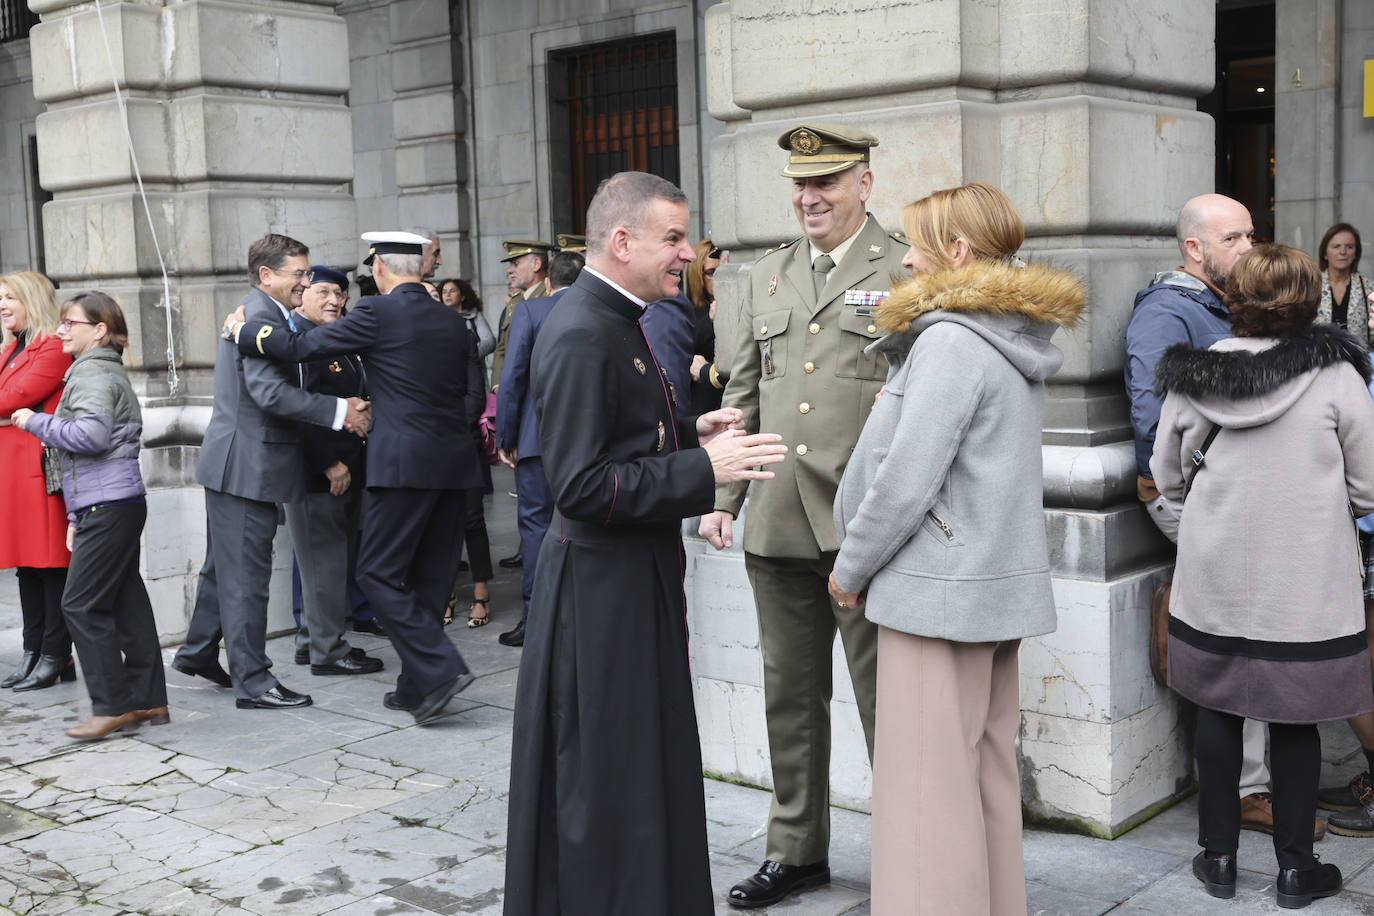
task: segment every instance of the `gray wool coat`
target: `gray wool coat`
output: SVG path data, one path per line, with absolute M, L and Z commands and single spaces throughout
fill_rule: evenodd
M 1071 276 L 1054 268 L 977 262 L 964 268 L 919 275 L 893 293 L 879 311 L 880 325 L 895 331 L 875 344 L 891 364 L 884 395 L 868 418 L 840 484 L 833 515 L 842 541 L 833 571 L 839 587 L 852 593 L 867 590 L 866 616 L 877 624 L 906 633 L 961 642 L 1001 641 L 1048 633 L 1056 627 L 1043 516 L 1041 442 L 1045 379 L 1060 367 L 1063 355 L 1049 340 L 1058 327 L 1072 325 L 1084 301 L 1082 286 Z
M 1156 365 L 1157 384 L 1166 391 L 1151 467 L 1162 495 L 1182 501 L 1187 478 L 1194 473 L 1192 455 L 1216 423 L 1221 429 L 1206 453 L 1182 511 L 1170 611 L 1169 684 L 1185 697 L 1207 708 L 1265 721 L 1299 723 L 1351 717 L 1372 708 L 1357 538 L 1352 516 L 1374 513 L 1374 407 L 1364 381 L 1370 367 L 1365 349 L 1345 332 L 1328 326 L 1313 326 L 1280 339 L 1238 338 L 1218 341 L 1207 351 L 1175 346 Z

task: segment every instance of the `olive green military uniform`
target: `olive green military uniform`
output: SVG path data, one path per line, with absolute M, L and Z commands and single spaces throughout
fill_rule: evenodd
M 862 294 L 889 290 L 892 277 L 908 275 L 901 263 L 907 244 L 889 235 L 870 213 L 842 260 L 830 269 L 818 298 L 806 237 L 760 257 L 749 272 L 739 319 L 740 338 L 723 396 L 723 406 L 740 408 L 748 432 L 779 432 L 791 451 L 772 479 L 721 486 L 717 491 L 716 508 L 738 515 L 747 491 L 751 501 L 742 541 L 758 614 L 774 792 L 768 830 L 767 859 L 790 865 L 808 865 L 827 858 L 829 841 L 830 702 L 832 694 L 832 649 L 837 628 L 842 638 L 871 760 L 875 695 L 876 629 L 858 608 L 839 608 L 828 596 L 827 583 L 839 545 L 831 513 L 839 480 L 888 370 L 886 360 L 863 350 L 880 335 L 874 321 L 875 297 Z
M 544 278 L 530 289 L 516 292 L 508 297 L 498 321 L 497 344 L 492 354 L 491 375 L 493 391 L 499 387 L 502 368 L 508 344 L 510 327 L 516 306 L 527 299 L 546 297 L 552 293 L 548 280 Z M 552 246 L 545 242 L 534 240 L 505 240 L 501 243 L 507 254 L 500 260 L 504 263 L 535 252 L 544 256 L 546 270 L 548 256 Z

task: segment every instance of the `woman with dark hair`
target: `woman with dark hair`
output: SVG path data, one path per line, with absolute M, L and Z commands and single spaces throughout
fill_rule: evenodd
M 1170 610 L 1168 685 L 1198 706 L 1195 750 L 1199 783 L 1199 846 L 1192 871 L 1212 897 L 1231 898 L 1235 892 L 1240 812 L 1238 790 L 1244 718 L 1269 722 L 1278 905 L 1293 909 L 1340 891 L 1340 869 L 1317 861 L 1312 852 L 1321 754 L 1316 723 L 1353 717 L 1374 709 L 1360 580 L 1360 558 L 1351 510 L 1362 516 L 1374 512 L 1374 406 L 1368 391 L 1370 359 L 1360 342 L 1340 328 L 1312 323 L 1321 295 L 1321 277 L 1312 257 L 1284 245 L 1262 245 L 1242 255 L 1230 272 L 1224 300 L 1235 335 L 1204 350 L 1175 345 L 1156 364 L 1156 385 L 1165 394 L 1151 466 L 1161 494 L 1183 505 Z
M 490 598 L 489 581 L 494 575 L 490 553 L 490 542 L 484 515 L 484 496 L 492 490 L 490 466 L 483 462 L 484 487 L 466 490 L 466 511 L 463 542 L 469 561 L 459 563 L 456 578 L 445 609 L 443 622 L 446 627 L 454 619 L 464 572 L 471 570 L 473 585 L 473 604 L 468 613 L 467 624 L 470 629 L 488 624 Z M 496 340 L 481 313 L 481 299 L 466 280 L 446 279 L 439 282 L 442 303 L 458 312 L 467 321 L 473 348 L 466 361 L 468 380 L 467 415 L 479 454 L 485 454 L 478 422 L 488 402 L 485 356 L 495 348 Z
M 684 269 L 685 291 L 692 304 L 695 323 L 693 357 L 690 366 L 691 412 L 694 416 L 720 408 L 725 380 L 719 372 L 715 362 L 715 302 L 713 280 L 715 272 L 723 261 L 722 253 L 708 237 L 693 246 L 696 259 Z
M 1339 222 L 1330 227 L 1323 236 L 1319 246 L 1318 259 L 1322 274 L 1321 294 L 1316 320 L 1320 323 L 1330 323 L 1346 329 L 1367 346 L 1371 339 L 1369 324 L 1369 296 L 1365 279 L 1356 271 L 1363 251 L 1360 235 L 1352 224 Z
M 1073 327 L 1086 298 L 1081 283 L 1062 270 L 1017 261 L 1024 225 L 1004 191 L 977 181 L 918 200 L 903 210 L 903 226 L 912 244 L 902 263 L 914 273 L 877 308 L 874 322 L 888 334 L 876 344 L 890 365 L 884 394 L 867 419 L 839 485 L 834 512 L 841 539 L 828 590 L 840 608 L 864 606 L 867 618 L 878 626 L 872 858 L 872 912 L 884 914 L 1023 914 L 1027 912 L 1016 738 L 1020 719 L 1018 653 L 1021 639 L 1054 631 L 1056 620 L 1044 519 L 1041 447 L 1046 379 L 1060 367 L 1064 355 L 1050 340 L 1059 328 Z
M 0 277 L 0 463 L 0 568 L 16 568 L 23 621 L 23 653 L 18 669 L 0 681 L 0 686 L 22 691 L 41 689 L 76 678 L 69 635 L 60 609 L 70 555 L 64 539 L 67 526 L 62 496 L 47 494 L 39 443 L 10 424 L 9 416 L 22 409 L 54 410 L 62 393 L 63 377 L 71 362 L 56 334 L 61 316 L 54 287 L 46 277 L 35 272 L 23 271 Z
M 52 414 L 22 408 L 11 416 L 15 425 L 58 451 L 68 522 L 66 542 L 73 555 L 61 604 L 80 658 L 92 704 L 92 718 L 66 731 L 71 738 L 95 739 L 148 722 L 155 725 L 169 722 L 166 687 L 157 630 L 149 598 L 139 571 L 140 537 L 148 514 L 138 460 L 142 427 L 139 403 L 121 361 L 128 331 L 120 307 L 104 293 L 92 291 L 77 294 L 66 302 L 58 334 L 64 353 L 75 359 L 67 373 L 64 393 Z

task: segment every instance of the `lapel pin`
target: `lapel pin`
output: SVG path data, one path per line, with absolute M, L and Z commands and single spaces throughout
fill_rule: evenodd
M 646 367 L 643 361 L 636 356 L 633 360 L 633 364 L 639 374 L 644 375 L 646 374 Z
M 768 295 L 772 296 L 775 294 L 778 282 L 778 278 L 775 274 L 770 280 L 768 291 Z

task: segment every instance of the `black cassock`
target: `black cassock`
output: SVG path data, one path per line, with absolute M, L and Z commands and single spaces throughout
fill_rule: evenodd
M 687 653 L 681 519 L 712 510 L 715 484 L 710 463 L 691 424 L 675 425 L 668 386 L 639 327 L 640 308 L 586 270 L 543 325 L 531 362 L 544 465 L 558 509 L 540 551 L 516 698 L 510 791 L 505 916 L 695 915 L 713 913 L 707 851 L 701 758 Z

